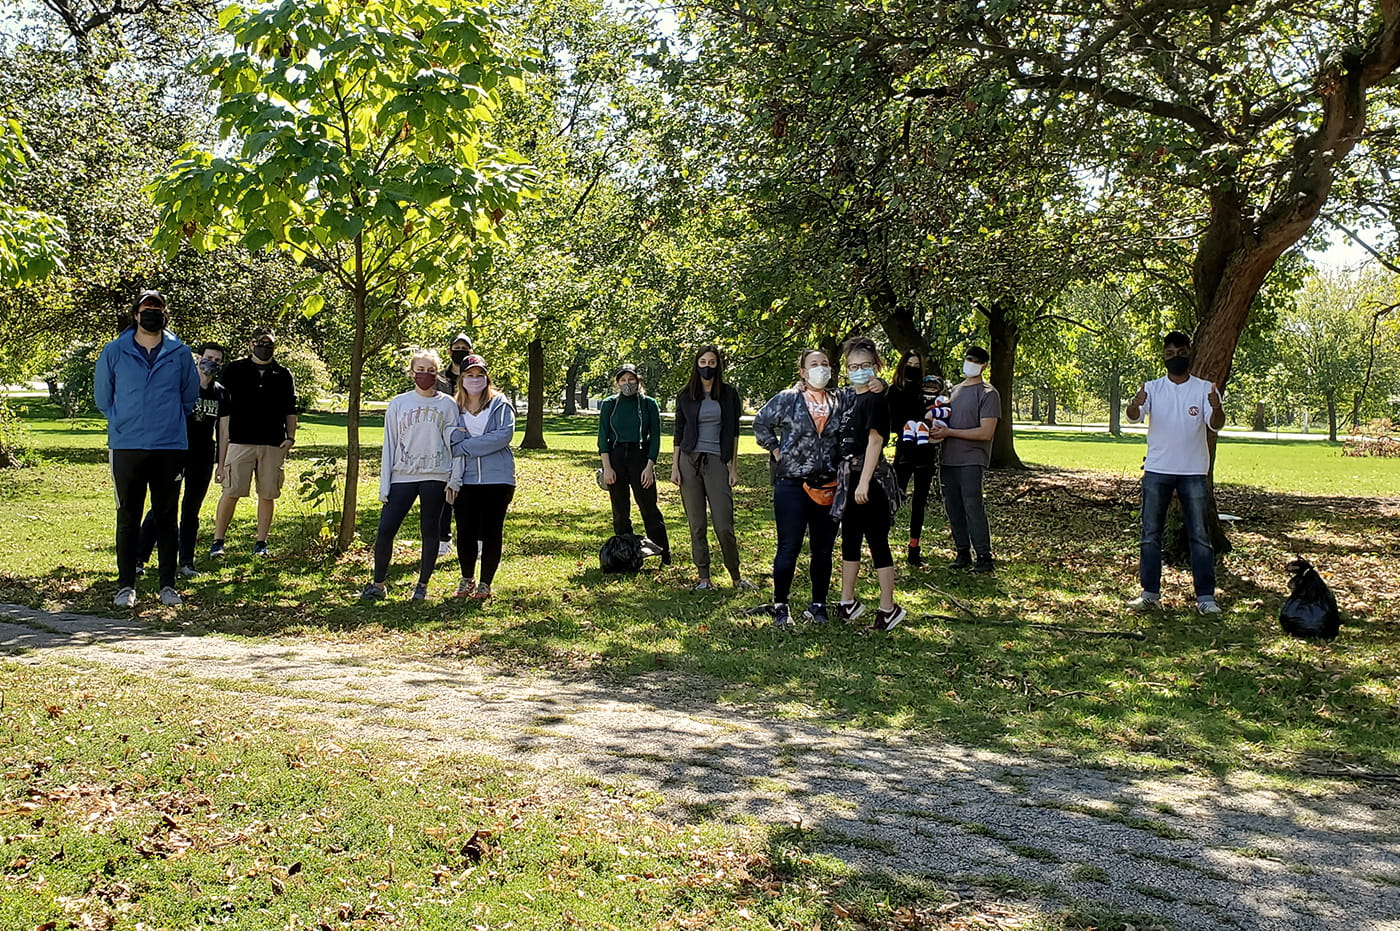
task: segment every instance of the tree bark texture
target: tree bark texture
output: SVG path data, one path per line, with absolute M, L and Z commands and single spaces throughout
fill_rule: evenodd
M 1015 450 L 1011 404 L 1015 363 L 1020 328 L 1012 316 L 1013 308 L 1006 302 L 998 301 L 981 308 L 988 320 L 991 362 L 989 381 L 999 394 L 1001 410 L 992 443 L 991 469 L 1025 469 Z
M 524 449 L 543 449 L 547 448 L 543 430 L 545 367 L 545 358 L 543 340 L 537 335 L 528 345 L 528 377 L 527 400 L 528 407 L 525 432 L 520 447 Z

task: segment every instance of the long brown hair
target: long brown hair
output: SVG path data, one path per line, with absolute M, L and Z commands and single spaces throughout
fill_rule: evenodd
M 906 387 L 906 377 L 905 372 L 911 357 L 916 356 L 920 358 L 918 382 L 917 387 L 921 387 L 923 375 L 930 374 L 926 361 L 925 354 L 915 347 L 903 351 L 900 356 L 896 371 L 891 381 L 894 388 L 902 390 Z
M 715 375 L 713 379 L 712 397 L 717 400 L 724 386 L 723 375 L 725 367 L 725 357 L 717 345 L 704 345 L 693 355 L 692 366 L 687 385 L 687 391 L 691 400 L 698 401 L 703 399 L 704 391 L 703 383 L 698 371 L 698 363 L 700 358 L 707 353 L 713 353 L 717 359 Z
M 483 373 L 488 381 L 482 394 L 481 407 L 473 411 L 469 406 L 469 397 L 465 387 L 465 381 L 468 369 L 464 368 L 459 375 L 455 397 L 456 402 L 460 410 L 466 411 L 475 415 L 480 413 L 488 407 L 490 403 L 499 392 L 495 389 L 488 372 L 483 367 Z M 470 367 L 482 367 L 477 364 Z
M 798 358 L 797 370 L 798 386 L 803 389 L 808 388 L 805 376 L 805 368 L 806 362 L 811 355 L 820 353 L 827 358 L 828 367 L 832 367 L 830 355 L 822 348 L 809 348 L 801 351 Z M 831 385 L 831 380 L 826 387 L 817 390 L 827 390 Z M 832 374 L 833 380 L 835 376 L 834 370 Z

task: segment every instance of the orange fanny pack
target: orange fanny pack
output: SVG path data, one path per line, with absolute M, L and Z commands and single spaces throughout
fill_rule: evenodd
M 834 500 L 837 489 L 837 480 L 833 476 L 827 484 L 814 485 L 806 481 L 803 482 L 803 490 L 812 501 L 822 507 L 830 507 Z

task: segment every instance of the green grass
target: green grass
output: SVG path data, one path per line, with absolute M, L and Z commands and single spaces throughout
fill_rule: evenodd
M 1189 576 L 1169 569 L 1166 611 L 1141 617 L 1124 612 L 1121 599 L 1134 590 L 1137 528 L 1135 479 L 1109 463 L 1140 454 L 1140 439 L 1022 436 L 1021 453 L 1031 461 L 1077 468 L 990 474 L 987 494 L 1001 570 L 990 579 L 936 569 L 901 573 L 899 596 L 912 618 L 890 638 L 838 626 L 786 635 L 740 612 L 764 598 L 687 590 L 694 578 L 678 495 L 668 484 L 662 494 L 678 565 L 628 578 L 601 575 L 596 548 L 610 532 L 606 496 L 593 485 L 593 420 L 549 420 L 549 450 L 519 453 L 520 487 L 508 522 L 506 556 L 493 601 L 481 604 L 444 599 L 456 576 L 444 559 L 426 604 L 405 603 L 417 550 L 411 523 L 399 536 L 389 602 L 363 607 L 354 597 L 368 577 L 375 522 L 378 442 L 374 417 L 368 420 L 358 542 L 347 554 L 332 553 L 320 535 L 325 519 L 295 495 L 296 475 L 310 457 L 332 453 L 343 438 L 343 417 L 306 416 L 273 529 L 273 560 L 250 560 L 252 505 L 243 503 L 229 537 L 230 559 L 186 587 L 187 606 L 162 610 L 145 587 L 139 611 L 148 623 L 196 634 L 361 640 L 386 653 L 425 654 L 620 679 L 666 669 L 695 701 L 713 701 L 829 725 L 918 732 L 968 745 L 1158 770 L 1255 768 L 1288 776 L 1349 766 L 1400 769 L 1400 610 L 1395 601 L 1400 508 L 1395 501 L 1340 496 L 1347 484 L 1330 479 L 1303 493 L 1224 484 L 1220 508 L 1242 516 L 1220 573 L 1225 616 L 1206 620 L 1189 611 Z M 35 407 L 27 419 L 45 462 L 37 468 L 0 473 L 0 601 L 111 614 L 113 510 L 100 421 L 69 423 Z M 1332 583 L 1346 616 L 1342 636 L 1332 645 L 1300 643 L 1280 634 L 1275 616 L 1284 594 L 1283 566 L 1295 552 L 1310 556 Z M 745 574 L 764 585 L 774 546 L 764 461 L 746 438 L 737 495 Z M 1334 456 L 1338 469 L 1400 470 L 1396 463 L 1341 459 L 1324 444 L 1229 440 L 1221 462 L 1254 457 L 1269 475 L 1306 471 Z M 1024 626 L 1022 620 L 1143 635 L 1142 640 L 1081 637 Z M 934 506 L 924 537 L 931 560 L 939 562 L 947 534 Z M 944 592 L 1001 626 L 927 618 L 959 613 Z M 861 596 L 874 597 L 873 578 L 864 578 Z

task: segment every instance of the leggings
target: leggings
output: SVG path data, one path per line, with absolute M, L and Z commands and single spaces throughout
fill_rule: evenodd
M 395 536 L 416 499 L 420 502 L 421 553 L 420 557 L 419 584 L 428 584 L 435 566 L 439 544 L 439 521 L 445 496 L 445 481 L 420 481 L 416 482 L 397 482 L 390 485 L 388 500 L 383 504 L 374 544 L 374 583 L 386 582 Z
M 911 546 L 917 545 L 922 533 L 925 520 L 928 499 L 937 472 L 936 459 L 930 464 L 919 463 L 910 458 L 902 458 L 897 455 L 894 464 L 894 468 L 901 490 L 908 494 L 911 477 L 914 489 L 910 501 L 909 537 Z
M 872 480 L 866 504 L 856 504 L 853 489 L 842 519 L 842 561 L 859 563 L 861 556 L 862 539 L 868 542 L 872 559 L 872 564 L 875 569 L 887 568 L 894 565 L 889 543 L 891 520 L 888 500 L 882 488 Z
M 515 486 L 508 484 L 468 484 L 461 487 L 453 507 L 456 518 L 457 534 L 456 547 L 463 579 L 474 579 L 480 541 L 480 583 L 491 585 L 500 563 L 503 549 L 503 527 L 507 511 L 515 492 Z
M 837 531 L 837 522 L 831 517 L 828 507 L 815 504 L 806 493 L 800 479 L 782 478 L 774 485 L 774 510 L 777 535 L 777 547 L 773 565 L 774 603 L 788 603 L 804 536 L 809 537 L 811 557 L 810 564 L 811 598 L 813 603 L 825 604 L 828 598 L 833 567 L 832 557 Z

